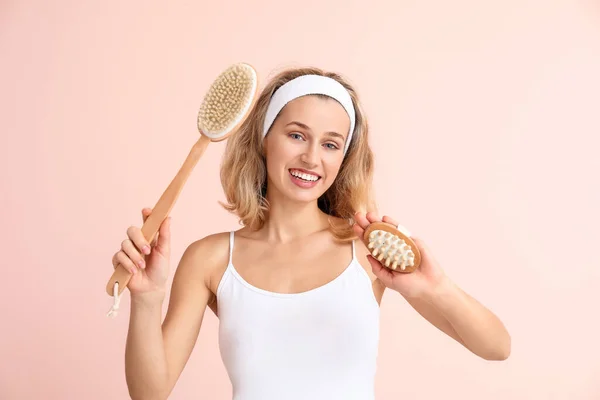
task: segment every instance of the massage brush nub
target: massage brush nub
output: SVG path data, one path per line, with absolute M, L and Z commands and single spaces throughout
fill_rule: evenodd
M 363 241 L 364 239 L 370 252 L 382 265 L 394 271 L 407 273 L 412 272 L 419 267 L 421 260 L 421 255 L 415 242 L 411 239 L 410 234 L 407 230 L 401 227 L 397 228 L 388 223 L 382 222 L 374 222 L 368 226 L 364 233 Z

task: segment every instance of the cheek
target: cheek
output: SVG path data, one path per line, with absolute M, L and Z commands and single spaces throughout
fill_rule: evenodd
M 267 164 L 276 167 L 280 167 L 284 166 L 299 157 L 302 151 L 299 147 L 288 141 L 284 140 L 279 140 L 279 137 L 278 140 L 272 142 L 268 150 L 267 148 L 268 153 L 267 160 Z
M 270 156 L 266 158 L 266 161 L 267 175 L 273 177 L 273 174 L 278 173 L 276 172 L 280 169 L 279 162 L 276 157 L 272 157 Z
M 275 151 L 271 151 L 266 157 L 267 174 L 276 180 L 278 178 L 275 178 L 282 175 L 291 158 L 284 150 L 280 148 Z
M 339 156 L 334 156 L 330 157 L 325 157 L 323 164 L 325 171 L 327 175 L 328 179 L 334 179 L 337 174 L 340 170 L 343 159 L 343 157 Z

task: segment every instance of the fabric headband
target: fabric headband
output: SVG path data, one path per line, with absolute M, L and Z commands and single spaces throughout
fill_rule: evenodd
M 351 141 L 355 123 L 355 112 L 351 97 L 344 86 L 334 79 L 327 77 L 316 75 L 303 75 L 286 83 L 276 90 L 271 99 L 266 114 L 263 130 L 263 139 L 279 113 L 287 103 L 299 97 L 312 94 L 320 94 L 328 96 L 338 101 L 344 107 L 350 118 L 350 127 L 344 150 L 345 155 Z

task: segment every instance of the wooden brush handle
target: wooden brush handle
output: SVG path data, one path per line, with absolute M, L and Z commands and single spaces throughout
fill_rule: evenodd
M 163 222 L 169 214 L 175 203 L 193 169 L 211 141 L 206 135 L 200 135 L 200 139 L 195 143 L 182 166 L 153 209 L 150 215 L 143 224 L 141 230 L 146 240 L 151 243 Z M 127 286 L 132 275 L 129 271 L 120 264 L 118 264 L 106 287 L 106 292 L 113 297 L 115 281 L 119 283 L 118 288 L 118 294 L 121 294 Z

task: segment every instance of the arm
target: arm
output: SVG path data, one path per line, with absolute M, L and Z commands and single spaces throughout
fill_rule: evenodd
M 126 369 L 126 378 L 131 399 L 166 399 L 171 392 L 189 358 L 198 336 L 206 307 L 212 295 L 208 287 L 208 276 L 206 272 L 210 267 L 206 250 L 213 250 L 210 236 L 190 245 L 183 255 L 174 277 L 168 309 L 164 322 L 161 327 L 161 318 L 164 293 L 145 293 L 131 297 L 131 312 L 125 359 Z
M 511 337 L 498 317 L 448 279 L 446 278 L 429 293 L 419 298 L 407 299 L 411 306 L 432 324 L 462 344 L 473 353 L 487 360 L 504 360 L 509 357 L 511 349 Z
M 385 287 L 390 288 L 400 293 L 419 314 L 439 329 L 460 343 L 476 355 L 488 360 L 504 360 L 509 356 L 511 347 L 511 338 L 501 321 L 490 311 L 451 282 L 446 276 L 426 244 L 419 237 L 411 236 L 421 254 L 421 266 L 413 272 L 408 274 L 393 271 L 385 267 L 369 254 L 367 258 L 372 268 L 373 274 Z M 365 215 L 357 211 L 353 228 L 358 237 L 362 238 L 364 231 L 372 222 L 381 221 L 389 223 L 394 226 L 398 226 L 397 222 L 386 215 L 381 219 L 374 213 L 370 212 Z
M 444 333 L 455 340 L 462 345 L 466 347 L 464 342 L 447 319 L 434 307 L 424 300 L 417 298 L 405 298 L 415 311 L 420 314 L 423 318 Z

